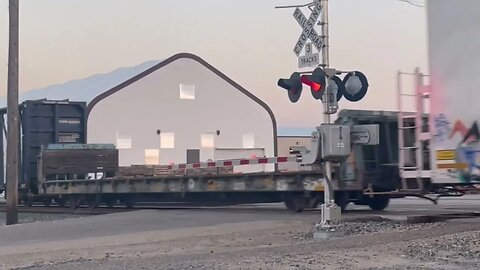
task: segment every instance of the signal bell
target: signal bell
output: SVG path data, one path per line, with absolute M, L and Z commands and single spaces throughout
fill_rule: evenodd
M 333 94 L 333 92 L 337 92 L 335 93 L 336 97 L 336 102 L 339 102 L 343 96 L 345 92 L 345 86 L 342 80 L 337 76 L 334 76 L 329 79 L 329 88 L 331 91 L 326 94 Z M 320 99 L 323 101 L 323 95 Z M 331 103 L 334 101 L 330 100 L 330 104 Z
M 362 99 L 366 94 L 369 86 L 368 81 L 365 75 L 358 71 L 354 71 L 349 73 L 344 77 L 343 82 L 345 86 L 345 90 L 344 95 L 346 99 L 352 102 L 356 102 Z
M 296 72 L 295 72 L 293 73 L 292 73 L 289 79 L 279 79 L 277 84 L 288 91 L 288 95 L 291 102 L 294 103 L 298 101 L 301 95 L 302 89 L 302 85 L 300 73 Z

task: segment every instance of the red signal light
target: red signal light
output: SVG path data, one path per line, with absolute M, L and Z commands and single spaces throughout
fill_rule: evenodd
M 301 77 L 301 81 L 302 83 L 307 85 L 310 86 L 312 91 L 317 92 L 321 91 L 322 89 L 322 84 L 318 83 L 319 82 L 312 81 L 308 78 L 311 76 L 306 75 L 302 75 Z
M 314 90 L 316 92 L 320 91 L 321 87 L 321 85 L 317 83 L 313 82 L 312 83 L 311 85 L 310 85 L 313 91 Z

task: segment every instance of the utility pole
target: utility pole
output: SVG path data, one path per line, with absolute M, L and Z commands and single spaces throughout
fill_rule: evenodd
M 324 38 L 323 40 L 324 42 L 324 47 L 322 51 L 322 62 L 323 68 L 329 68 L 329 28 L 328 7 L 328 0 L 322 0 L 323 2 L 323 6 L 321 18 L 321 28 L 322 34 Z
M 19 0 L 9 0 L 9 48 L 7 101 L 7 149 L 6 172 L 6 197 L 7 201 L 6 216 L 6 225 L 18 224 L 18 189 L 19 167 L 19 118 L 18 95 L 19 75 L 18 77 L 19 67 Z
M 322 65 L 327 76 L 325 89 L 322 101 L 323 105 L 324 124 L 331 124 L 331 115 L 337 111 L 338 107 L 336 101 L 338 92 L 333 95 L 330 88 L 330 79 L 336 75 L 336 70 L 329 67 L 329 32 L 328 9 L 328 0 L 322 0 L 323 6 L 321 17 L 321 30 L 324 43 L 322 51 Z M 330 161 L 326 159 L 324 170 L 324 181 L 325 185 L 324 196 L 324 202 L 321 207 L 322 215 L 321 222 L 315 225 L 317 231 L 313 234 L 315 238 L 331 237 L 327 233 L 336 225 L 331 223 L 335 220 L 340 219 L 340 214 L 338 206 L 335 203 L 333 182 L 332 175 L 332 165 Z

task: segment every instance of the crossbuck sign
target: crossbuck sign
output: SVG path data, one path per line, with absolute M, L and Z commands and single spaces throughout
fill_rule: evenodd
M 314 65 L 318 65 L 319 59 L 318 54 L 311 54 L 311 48 L 307 47 L 308 51 L 306 51 L 306 56 L 300 56 L 302 50 L 306 45 L 308 40 L 311 40 L 312 44 L 316 47 L 318 51 L 321 51 L 323 47 L 323 38 L 315 31 L 314 27 L 322 11 L 323 6 L 320 0 L 315 0 L 313 9 L 308 19 L 305 16 L 302 12 L 298 6 L 295 10 L 293 15 L 296 20 L 303 30 L 293 50 L 295 54 L 299 57 L 299 67 L 304 67 Z

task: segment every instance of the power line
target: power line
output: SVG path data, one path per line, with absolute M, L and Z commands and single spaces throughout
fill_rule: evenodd
M 424 2 L 409 0 L 396 0 L 402 2 L 409 4 L 413 6 L 420 7 L 425 7 L 425 3 Z
M 288 8 L 303 7 L 307 7 L 307 6 L 309 7 L 313 5 L 313 2 L 310 2 L 310 3 L 295 5 L 278 6 L 275 6 L 276 9 Z
M 416 7 L 425 7 L 425 3 L 424 1 L 416 0 L 418 1 L 410 0 L 397 0 L 395 1 L 403 2 Z M 275 8 L 279 9 L 283 8 L 287 8 L 304 7 L 309 7 L 313 5 L 313 2 L 310 2 L 310 3 L 294 5 L 276 6 Z

